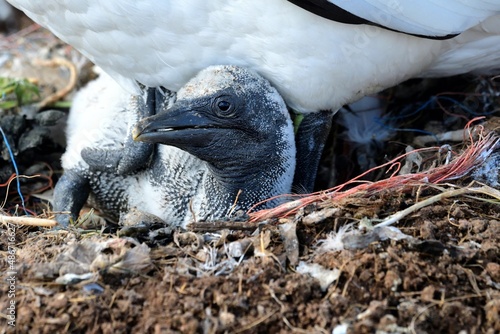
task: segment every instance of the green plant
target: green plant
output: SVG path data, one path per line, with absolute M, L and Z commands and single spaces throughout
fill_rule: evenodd
M 18 79 L 12 78 L 0 77 L 0 109 L 9 109 L 23 105 L 31 103 L 35 100 L 40 96 L 39 90 L 37 86 L 29 81 L 25 79 Z

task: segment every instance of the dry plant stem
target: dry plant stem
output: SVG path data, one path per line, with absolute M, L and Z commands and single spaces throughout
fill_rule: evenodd
M 226 229 L 233 230 L 254 230 L 258 227 L 261 222 L 252 222 L 244 221 L 246 222 L 236 221 L 212 221 L 210 222 L 194 222 L 188 225 L 187 229 L 194 232 L 214 232 Z
M 467 174 L 477 165 L 483 163 L 486 157 L 490 155 L 500 142 L 500 138 L 491 132 L 485 136 L 481 135 L 478 141 L 471 140 L 472 144 L 469 148 L 450 163 L 427 171 L 414 174 L 399 175 L 395 175 L 399 170 L 400 160 L 405 157 L 416 152 L 431 150 L 440 148 L 425 148 L 416 150 L 409 152 L 379 166 L 375 167 L 343 184 L 322 192 L 314 193 L 294 201 L 283 204 L 275 208 L 253 212 L 251 208 L 248 212 L 251 222 L 277 217 L 285 217 L 294 214 L 301 208 L 313 203 L 316 203 L 328 200 L 335 201 L 352 196 L 361 192 L 374 193 L 384 190 L 389 189 L 396 191 L 405 187 L 425 184 L 429 186 L 440 184 L 446 181 L 457 179 Z M 370 182 L 364 182 L 348 190 L 342 190 L 348 185 L 358 183 L 360 177 L 370 172 L 388 166 L 396 169 L 390 178 L 372 183 Z M 496 190 L 491 187 L 487 194 L 493 197 L 498 197 L 490 194 Z
M 241 195 L 242 191 L 243 190 L 239 189 L 235 199 L 232 206 L 229 211 L 227 215 L 225 216 L 230 217 L 231 217 L 233 213 L 236 208 L 237 202 L 238 204 L 239 196 Z
M 0 215 L 0 222 L 5 223 L 11 223 L 24 226 L 28 226 L 49 227 L 54 227 L 58 225 L 57 221 L 56 221 L 52 219 L 46 219 L 31 217 L 21 216 L 23 217 L 16 217 L 18 216 L 12 217 L 8 216 Z
M 429 310 L 431 308 L 435 306 L 442 306 L 443 303 L 449 303 L 454 301 L 463 300 L 481 297 L 485 296 L 489 296 L 489 292 L 483 291 L 481 293 L 475 294 L 463 295 L 458 297 L 448 298 L 443 300 L 435 301 L 431 301 L 429 305 L 428 305 L 422 310 L 415 315 L 412 319 L 409 327 L 412 334 L 413 333 L 418 333 L 415 328 L 416 323 L 419 317 Z
M 311 332 L 297 327 L 294 327 L 288 320 L 285 316 L 282 316 L 282 319 L 286 326 L 289 327 L 292 332 L 296 333 L 307 334 Z
M 270 313 L 259 318 L 245 326 L 239 329 L 234 331 L 234 333 L 241 333 L 251 329 L 257 326 L 273 316 L 278 312 L 278 310 L 274 310 L 274 311 Z
M 77 73 L 76 66 L 70 61 L 66 59 L 62 58 L 55 58 L 48 61 L 38 61 L 39 64 L 46 66 L 57 66 L 66 67 L 70 72 L 70 76 L 68 84 L 63 88 L 51 95 L 42 100 L 38 105 L 40 109 L 46 106 L 54 103 L 61 99 L 69 93 L 75 88 L 77 80 Z
M 444 199 L 461 195 L 471 193 L 482 193 L 500 199 L 500 192 L 497 190 L 488 186 L 483 186 L 474 188 L 468 187 L 447 191 L 429 198 L 413 205 L 404 210 L 398 212 L 390 216 L 386 219 L 380 223 L 375 226 L 376 227 L 389 226 L 402 219 L 408 215 L 424 207 L 428 206 Z
M 435 142 L 436 138 L 441 142 L 447 142 L 451 141 L 456 142 L 464 141 L 466 137 L 477 133 L 477 127 L 475 126 L 470 129 L 463 129 L 451 131 L 446 132 L 438 134 L 434 136 L 419 136 L 415 138 L 414 142 L 418 145 L 423 147 L 427 144 Z

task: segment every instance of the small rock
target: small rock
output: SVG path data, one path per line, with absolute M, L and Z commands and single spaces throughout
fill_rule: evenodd
M 493 280 L 497 282 L 500 282 L 500 266 L 499 264 L 494 262 L 491 262 L 486 265 L 486 270 Z
M 234 258 L 238 258 L 244 255 L 251 249 L 253 249 L 253 239 L 249 238 L 246 238 L 232 242 L 228 244 L 228 255 Z
M 64 117 L 65 117 L 66 113 L 63 112 L 58 110 L 57 110 L 52 109 L 40 112 L 35 115 L 34 120 L 38 125 L 43 126 L 52 126 L 56 125 L 58 121 Z

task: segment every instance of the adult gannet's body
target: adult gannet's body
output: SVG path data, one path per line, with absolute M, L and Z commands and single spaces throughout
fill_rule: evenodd
M 492 72 L 500 67 L 500 1 L 432 0 L 401 0 L 397 1 L 367 0 L 350 1 L 340 0 L 258 0 L 246 1 L 224 0 L 187 0 L 181 1 L 161 0 L 83 0 L 79 1 L 57 0 L 46 1 L 24 0 L 7 0 L 82 52 L 130 91 L 137 91 L 137 81 L 152 88 L 161 85 L 175 91 L 184 85 L 199 70 L 213 64 L 234 64 L 252 69 L 270 81 L 278 90 L 288 105 L 299 112 L 311 115 L 310 119 L 323 118 L 323 126 L 341 106 L 410 78 L 418 76 L 447 76 L 473 71 Z M 320 151 L 328 127 L 305 123 L 305 141 L 299 136 L 298 163 L 315 168 L 318 155 L 307 150 Z M 318 133 L 318 138 L 308 139 L 309 132 Z M 325 110 L 331 113 L 318 113 Z
M 96 206 L 115 218 L 133 208 L 156 215 L 170 224 L 182 226 L 195 219 L 203 220 L 221 218 L 233 210 L 247 210 L 254 205 L 271 197 L 291 192 L 295 163 L 295 148 L 293 128 L 285 103 L 275 89 L 264 79 L 252 71 L 234 66 L 214 66 L 203 70 L 178 92 L 176 102 L 166 110 L 140 121 L 135 129 L 135 137 L 143 142 L 157 144 L 150 161 L 140 168 L 125 175 L 93 168 L 82 157 L 82 150 L 120 150 L 126 155 L 127 151 L 123 149 L 125 131 L 136 123 L 138 115 L 145 106 L 138 97 L 130 102 L 130 95 L 108 77 L 102 76 L 76 95 L 68 123 L 68 147 L 61 161 L 65 171 L 55 189 L 54 211 L 69 211 L 74 220 L 90 194 Z M 59 214 L 56 219 L 65 227 L 69 221 L 69 215 Z M 284 200 L 276 199 L 261 204 L 262 208 L 275 206 Z

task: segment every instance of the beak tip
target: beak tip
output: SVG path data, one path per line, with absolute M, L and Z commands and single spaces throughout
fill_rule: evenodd
M 137 140 L 141 134 L 141 131 L 136 127 L 134 127 L 132 131 L 132 137 L 134 141 L 138 141 Z

